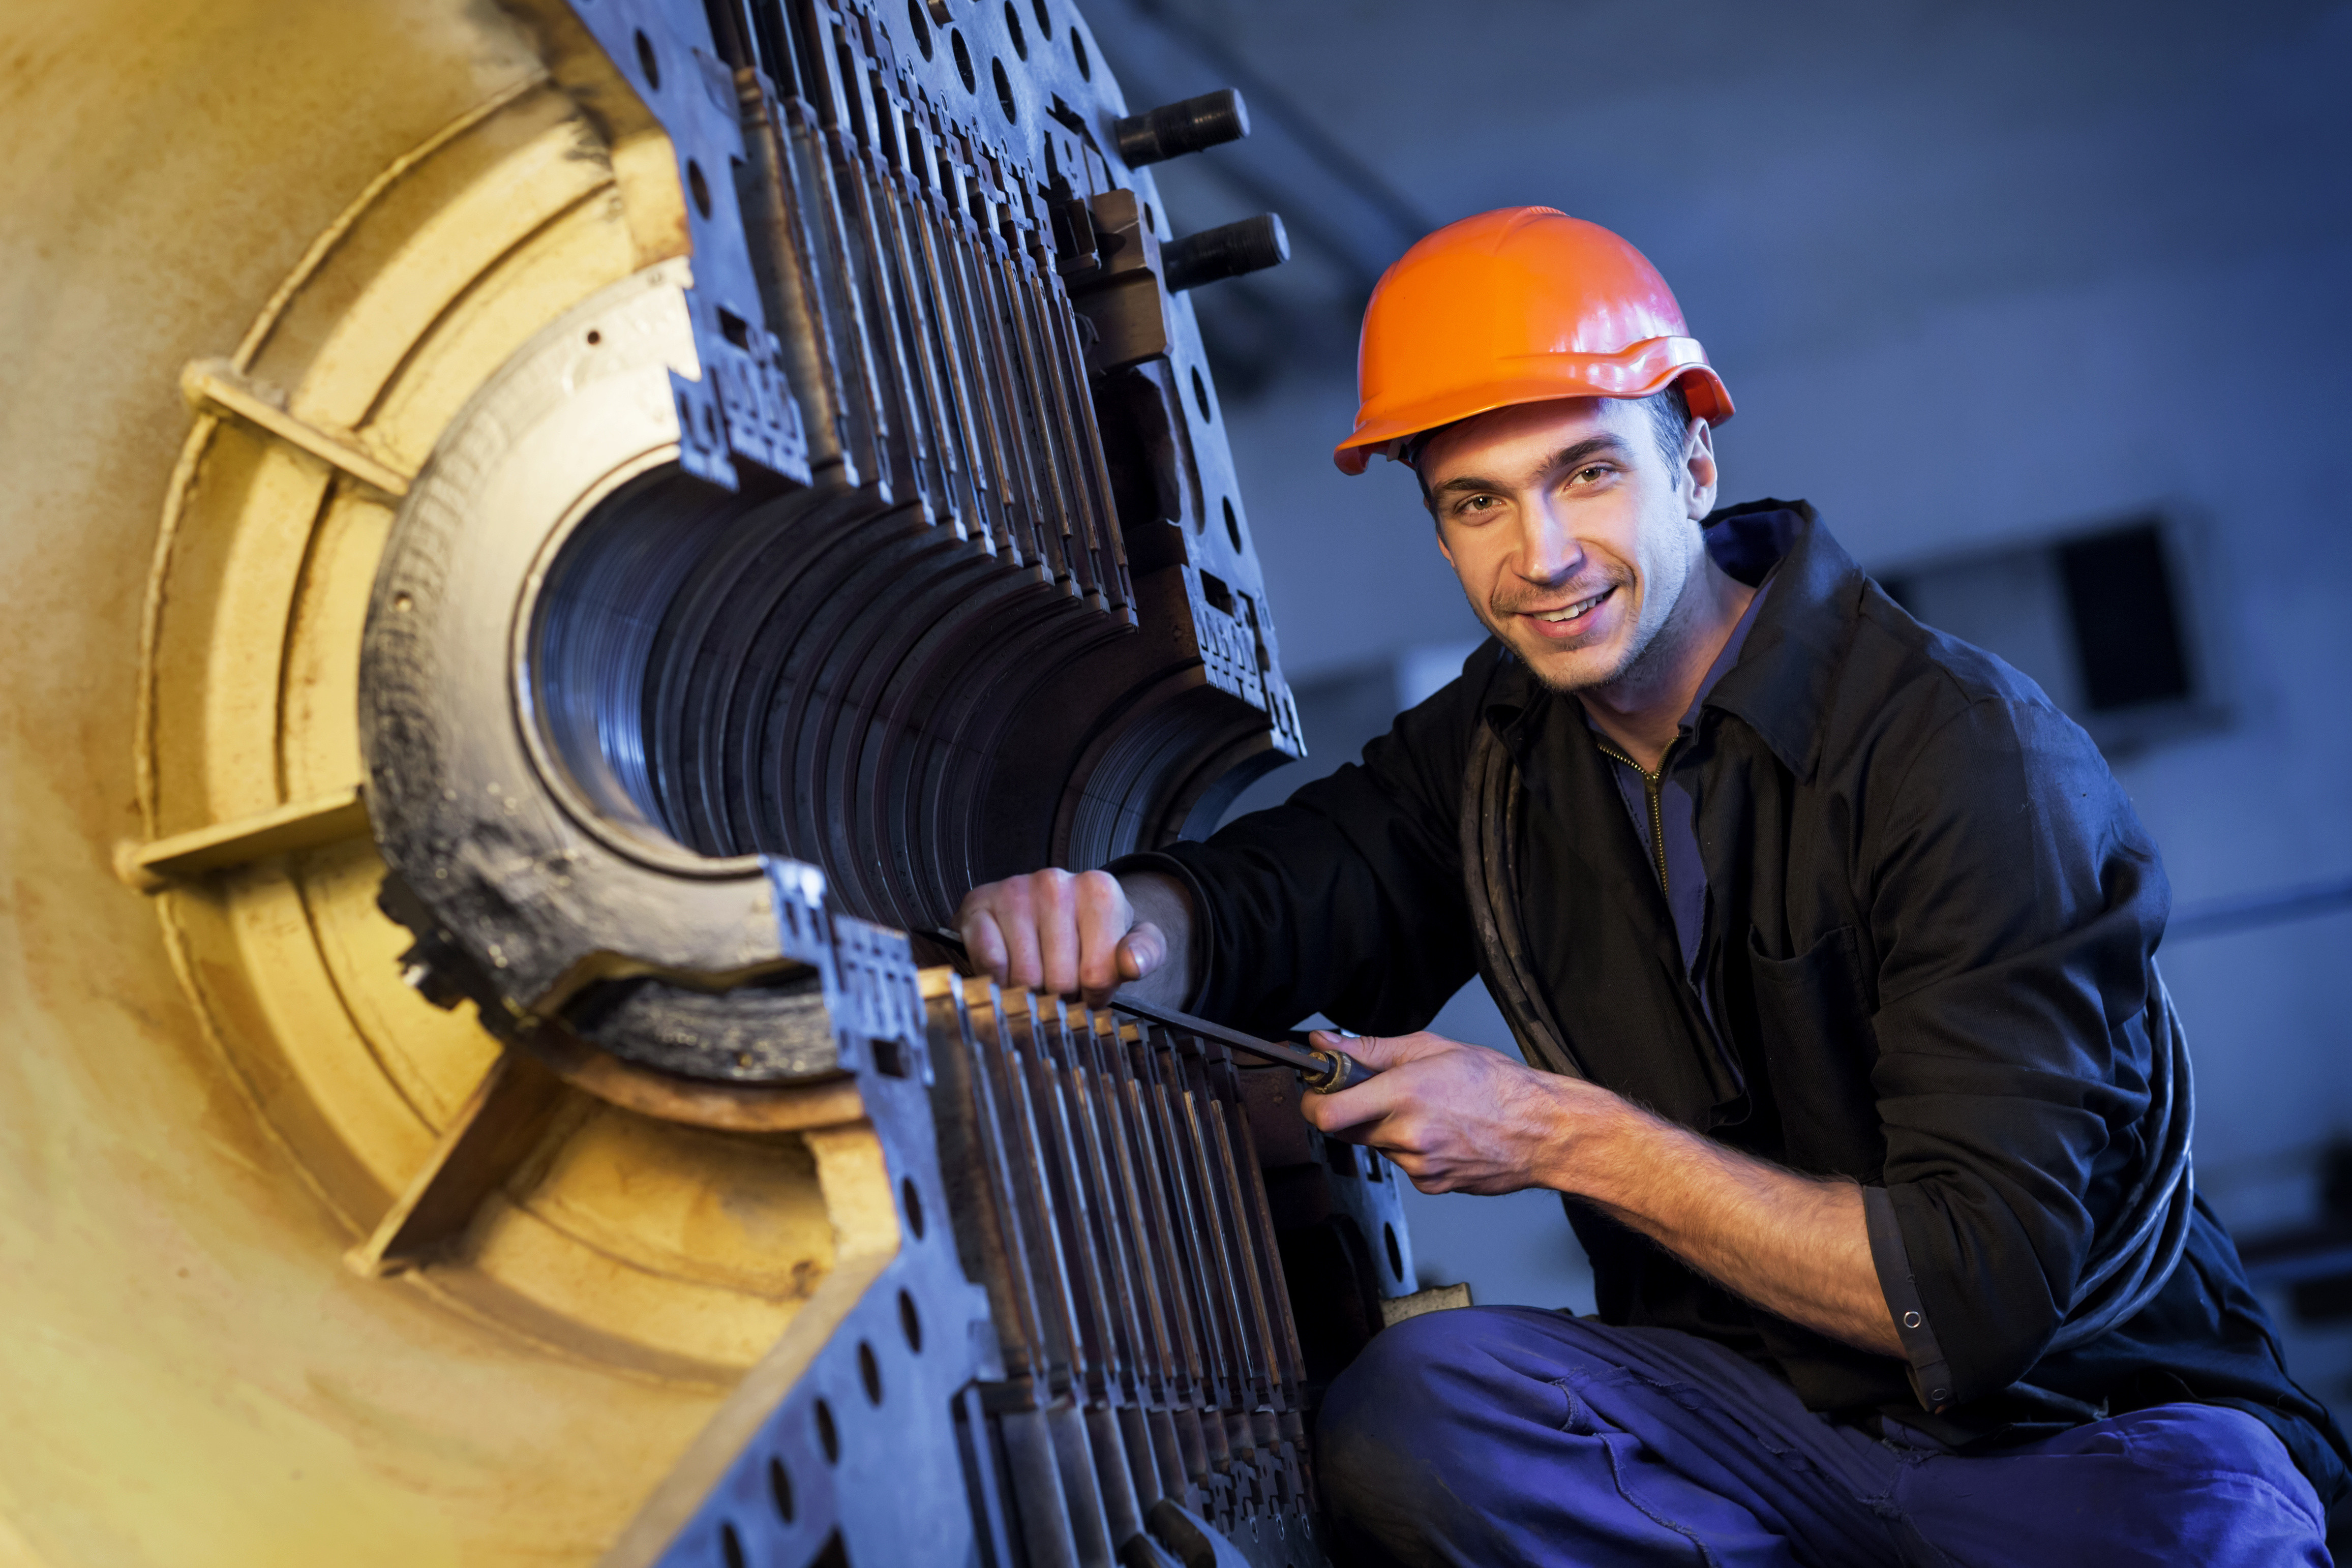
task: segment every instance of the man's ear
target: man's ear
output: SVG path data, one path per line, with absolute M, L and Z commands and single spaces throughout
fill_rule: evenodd
M 1702 520 L 1714 510 L 1719 486 L 1719 475 L 1712 444 L 1711 427 L 1706 420 L 1694 416 L 1685 441 L 1682 479 L 1688 517 L 1695 521 Z

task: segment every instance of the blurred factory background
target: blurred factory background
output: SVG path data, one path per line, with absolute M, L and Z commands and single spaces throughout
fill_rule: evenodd
M 1351 421 L 1355 323 L 1378 272 L 1427 227 L 1499 205 L 1549 204 L 1621 231 L 1664 271 L 1741 412 L 1719 441 L 1727 500 L 1806 497 L 1849 549 L 1919 614 L 2020 665 L 2097 736 L 2167 858 L 2176 911 L 2161 956 L 2197 1051 L 2198 1184 L 2242 1241 L 2307 1384 L 2340 1405 L 2352 1393 L 2352 1035 L 2341 991 L 2352 934 L 2352 733 L 2343 688 L 2352 674 L 2352 451 L 2343 429 L 2352 407 L 2352 5 L 2312 4 L 1748 4 L 1507 0 L 1443 8 L 1405 0 L 1097 0 L 1088 16 L 1136 103 L 1239 85 L 1257 125 L 1250 142 L 1166 168 L 1162 190 L 1180 232 L 1271 209 L 1287 220 L 1295 262 L 1199 300 L 1312 759 L 1255 785 L 1244 810 L 1351 758 L 1394 710 L 1442 685 L 1479 635 L 1402 473 L 1342 479 L 1328 454 Z M 1590 1305 L 1581 1258 L 1547 1194 L 1418 1199 L 1413 1220 L 1424 1275 L 1470 1280 L 1482 1301 Z M 1508 1048 L 1506 1028 L 1475 986 L 1438 1023 L 1449 1034 Z

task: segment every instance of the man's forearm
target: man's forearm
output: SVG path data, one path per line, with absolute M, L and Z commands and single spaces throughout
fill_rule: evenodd
M 1861 1188 L 1849 1182 L 1815 1179 L 1748 1157 L 1609 1096 L 1615 1105 L 1601 1110 L 1590 1100 L 1573 1111 L 1575 1131 L 1562 1141 L 1563 1160 L 1547 1184 L 1587 1200 L 1737 1293 L 1777 1314 L 1862 1349 L 1899 1356 L 1904 1352 L 1873 1264 Z M 1587 1085 L 1574 1084 L 1579 1099 L 1606 1094 Z

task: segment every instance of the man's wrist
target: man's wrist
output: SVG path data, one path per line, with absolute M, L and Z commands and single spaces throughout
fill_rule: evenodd
M 1639 1156 L 1634 1147 L 1648 1118 L 1619 1096 L 1582 1079 L 1539 1072 L 1537 1077 L 1546 1094 L 1551 1131 L 1543 1142 L 1549 1154 L 1541 1185 L 1606 1206 L 1616 1206 L 1624 1173 L 1639 1165 Z

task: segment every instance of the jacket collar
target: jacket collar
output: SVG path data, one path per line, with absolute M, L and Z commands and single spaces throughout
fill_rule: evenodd
M 1810 781 L 1819 763 L 1826 709 L 1839 666 L 1855 631 L 1865 575 L 1824 527 L 1809 503 L 1767 500 L 1718 511 L 1707 520 L 1711 550 L 1728 571 L 1739 576 L 1739 564 L 1715 545 L 1713 536 L 1719 528 L 1731 537 L 1769 531 L 1786 541 L 1777 566 L 1769 568 L 1774 584 L 1733 668 L 1717 683 L 1706 704 L 1739 718 L 1757 732 L 1798 781 Z
M 1717 510 L 1704 523 L 1709 553 L 1731 575 L 1754 584 L 1769 575 L 1774 586 L 1759 611 L 1737 660 L 1706 694 L 1703 705 L 1735 715 L 1753 729 L 1797 779 L 1810 780 L 1818 763 L 1824 710 L 1839 662 L 1854 631 L 1865 576 L 1818 519 L 1810 503 L 1765 499 Z M 1485 704 L 1488 723 L 1518 753 L 1521 726 L 1547 695 L 1526 666 L 1506 652 Z

